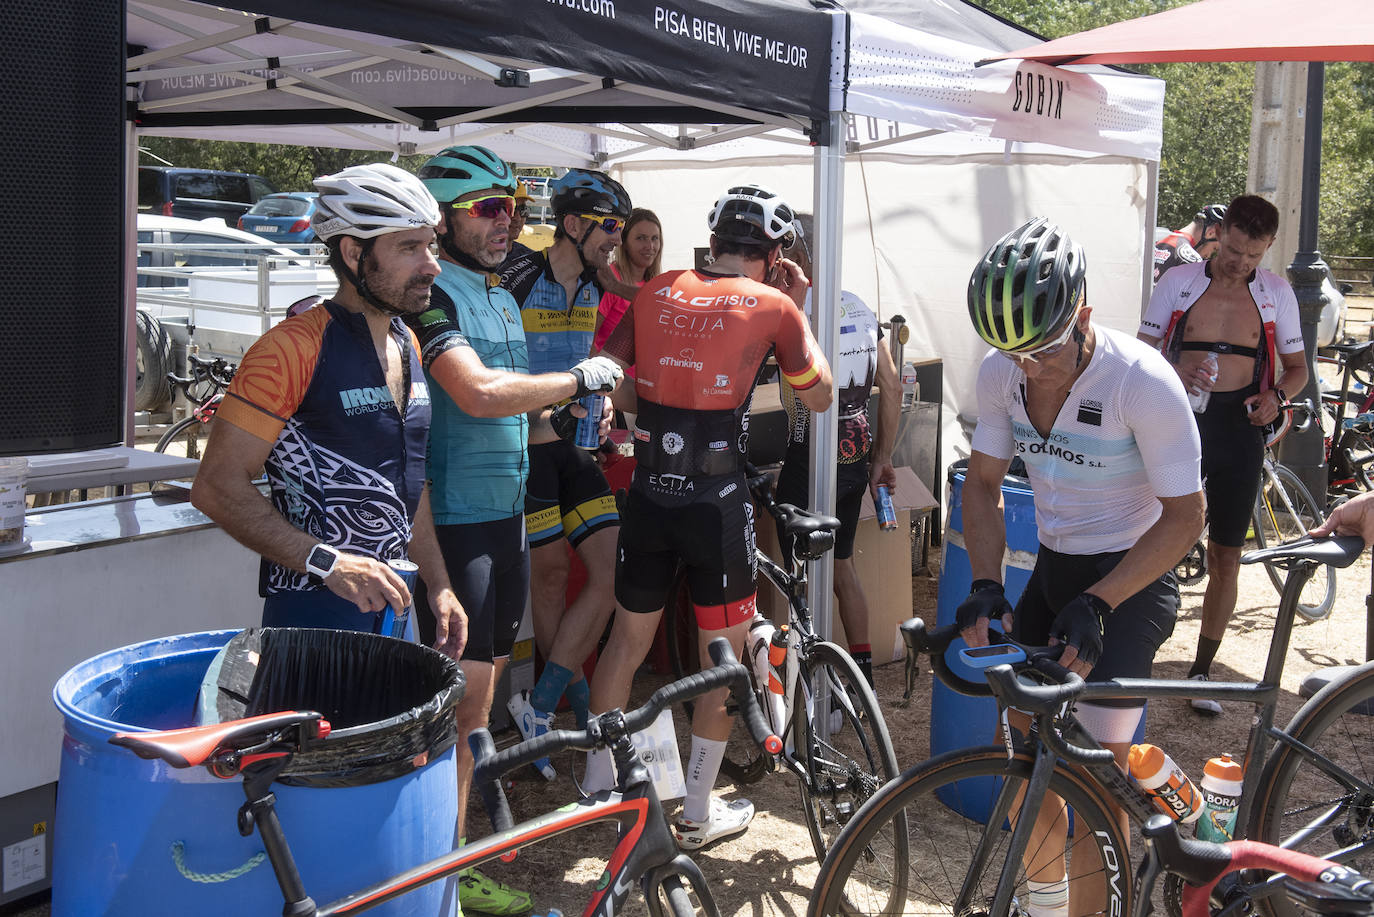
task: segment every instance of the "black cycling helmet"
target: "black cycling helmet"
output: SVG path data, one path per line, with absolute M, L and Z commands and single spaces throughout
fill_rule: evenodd
M 555 217 L 559 219 L 568 214 L 594 214 L 600 216 L 616 216 L 627 220 L 632 210 L 630 197 L 622 185 L 603 172 L 583 169 L 572 169 L 550 184 L 551 201 Z
M 716 201 L 708 217 L 708 224 L 712 233 L 723 240 L 769 246 L 780 243 L 785 250 L 790 250 L 802 232 L 793 210 L 778 194 L 760 185 L 750 184 L 732 187 Z
M 1227 210 L 1226 204 L 1209 204 L 1195 214 L 1194 221 L 1203 223 L 1203 234 L 1212 227 L 1220 225 L 1224 220 Z
M 1031 220 L 1006 235 L 989 248 L 971 274 L 967 295 L 970 318 L 980 337 L 995 348 L 1010 353 L 1027 353 L 1055 340 L 1086 299 L 1086 262 L 1082 248 L 1057 226 L 1042 217 Z

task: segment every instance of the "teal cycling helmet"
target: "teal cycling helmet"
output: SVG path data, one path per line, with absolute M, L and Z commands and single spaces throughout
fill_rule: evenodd
M 979 336 L 991 346 L 1008 353 L 1029 352 L 1053 341 L 1073 319 L 1086 297 L 1086 260 L 1082 248 L 1061 229 L 1044 218 L 1034 218 L 1001 238 L 989 248 L 971 274 L 967 296 L 970 317 Z
M 488 149 L 481 146 L 470 145 L 448 147 L 427 161 L 418 172 L 418 176 L 440 203 L 450 203 L 472 192 L 491 190 L 514 194 L 517 186 L 516 177 L 507 163 Z
M 592 214 L 600 216 L 616 216 L 627 220 L 632 210 L 630 196 L 623 186 L 604 172 L 581 169 L 572 169 L 549 184 L 551 201 L 555 217 L 560 219 L 567 214 Z

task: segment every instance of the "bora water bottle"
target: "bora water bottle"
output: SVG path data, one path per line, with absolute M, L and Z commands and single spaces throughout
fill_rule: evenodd
M 1237 816 L 1237 809 L 1243 781 L 1243 767 L 1226 754 L 1208 760 L 1205 765 L 1201 785 L 1205 806 L 1205 814 L 1197 823 L 1196 833 L 1199 838 L 1219 843 L 1224 843 L 1231 840 Z

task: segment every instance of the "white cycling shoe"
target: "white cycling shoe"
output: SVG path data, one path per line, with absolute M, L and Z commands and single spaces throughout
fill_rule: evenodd
M 747 829 L 755 813 L 753 804 L 748 799 L 725 800 L 713 797 L 711 801 L 709 819 L 705 822 L 694 822 L 681 816 L 674 825 L 674 832 L 679 848 L 685 851 L 696 851 L 718 840 L 741 833 Z
M 552 727 L 553 715 L 536 710 L 529 702 L 529 691 L 521 690 L 507 701 L 507 708 L 523 738 L 528 740 L 548 733 Z M 546 780 L 553 781 L 557 775 L 548 758 L 544 757 L 536 760 L 533 765 Z
M 1189 703 L 1192 709 L 1205 716 L 1219 716 L 1223 711 L 1219 702 L 1213 699 L 1199 698 L 1192 698 Z M 1205 682 L 1209 680 L 1206 674 L 1200 673 L 1190 676 L 1189 680 Z

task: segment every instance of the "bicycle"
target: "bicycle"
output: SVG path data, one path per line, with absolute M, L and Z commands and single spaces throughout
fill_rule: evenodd
M 1260 549 L 1299 538 L 1325 520 L 1325 516 L 1307 488 L 1293 471 L 1276 460 L 1272 449 L 1291 429 L 1306 430 L 1316 412 L 1310 401 L 1284 403 L 1280 405 L 1280 419 L 1267 434 L 1261 470 L 1261 478 L 1251 521 L 1251 532 Z M 1297 608 L 1298 613 L 1308 621 L 1322 620 L 1331 612 L 1336 594 L 1336 574 L 1334 568 L 1328 566 L 1308 583 Z M 1197 585 L 1207 574 L 1205 534 L 1174 567 L 1175 576 L 1181 586 Z M 1277 564 L 1265 562 L 1266 573 L 1280 596 L 1284 586 L 1282 570 Z
M 823 859 L 836 834 L 879 787 L 898 773 L 895 753 L 877 697 L 851 656 L 840 646 L 821 639 L 816 633 L 806 597 L 808 561 L 817 560 L 833 547 L 839 520 L 772 500 L 772 476 L 746 463 L 747 482 L 756 502 L 783 526 L 785 534 L 794 538 L 794 572 L 790 572 L 756 548 L 758 569 L 787 601 L 790 621 L 776 629 L 787 636 L 785 661 L 777 664 L 776 685 L 760 677 L 757 665 L 748 665 L 752 689 L 775 734 L 787 737 L 786 746 L 778 753 L 761 752 L 757 743 L 730 741 L 721 771 L 737 783 L 751 783 L 780 767 L 797 777 L 807 825 L 818 860 Z M 682 654 L 669 650 L 676 667 L 681 665 Z M 677 632 L 674 620 L 666 623 L 670 637 Z M 756 631 L 751 628 L 749 646 L 753 651 Z M 690 621 L 679 608 L 676 617 Z M 754 626 L 767 623 L 760 614 Z
M 1179 900 L 1181 917 L 1209 917 L 1213 912 L 1208 904 L 1215 902 L 1221 914 L 1251 914 L 1255 903 L 1283 893 L 1293 904 L 1312 914 L 1361 915 L 1374 914 L 1374 882 L 1337 863 L 1254 841 L 1234 841 L 1223 844 L 1182 837 L 1174 820 L 1156 813 L 1141 828 L 1146 853 L 1136 874 L 1134 917 L 1147 917 L 1151 911 L 1151 895 L 1160 874 L 1183 882 Z
M 591 718 L 585 730 L 557 730 L 498 752 L 487 729 L 476 730 L 470 738 L 476 761 L 474 780 L 496 830 L 494 834 L 319 907 L 305 890 L 276 810 L 271 786 L 297 752 L 327 741 L 330 727 L 318 712 L 282 712 L 204 726 L 158 732 L 120 733 L 109 740 L 147 759 L 160 759 L 177 768 L 202 766 L 221 780 L 242 776 L 246 801 L 238 815 L 239 831 L 259 833 L 286 902 L 283 913 L 299 917 L 329 917 L 360 913 L 428 884 L 499 858 L 510 862 L 522 848 L 595 823 L 615 822 L 619 829 L 615 849 L 584 913 L 588 917 L 610 917 L 619 912 L 637 877 L 653 917 L 696 915 L 692 893 L 707 917 L 719 916 L 710 888 L 696 863 L 679 850 L 647 769 L 635 750 L 631 735 L 652 723 L 664 708 L 728 685 L 756 742 L 770 748 L 781 748 L 781 740 L 769 734 L 749 685 L 747 668 L 736 661 L 727 641 L 719 639 L 709 647 L 715 666 L 660 688 L 641 707 L 627 714 L 617 709 Z M 616 787 L 515 825 L 501 785 L 502 775 L 563 749 L 587 750 L 611 748 L 619 778 Z
M 196 405 L 186 417 L 174 423 L 163 433 L 153 450 L 162 454 L 174 443 L 184 439 L 186 458 L 200 458 L 200 437 L 208 435 L 209 426 L 237 369 L 237 365 L 221 358 L 205 359 L 195 354 L 188 354 L 190 375 L 183 377 L 170 373 L 166 376 L 174 391 L 180 389 L 187 402 Z
M 985 668 L 986 685 L 959 679 L 943 655 L 958 633 L 954 624 L 928 632 L 919 618 L 901 625 L 908 652 L 908 690 L 919 654 L 928 654 L 939 677 L 960 693 L 997 696 L 1000 708 L 1014 707 L 1034 716 L 1028 736 L 1014 735 L 1003 720 L 1003 744 L 956 750 L 914 766 L 883 787 L 841 831 L 822 867 L 808 910 L 809 917 L 836 913 L 1002 915 L 1019 914 L 1029 892 L 1023 859 L 1034 819 L 1019 819 L 1013 810 L 1021 793 L 1026 796 L 1018 811 L 1039 812 L 1048 792 L 1072 810 L 1074 829 L 1063 852 L 1070 877 L 1099 886 L 1107 914 L 1129 914 L 1132 888 L 1126 874 L 1130 837 L 1109 813 L 1109 800 L 1122 808 L 1133 822 L 1143 823 L 1157 810 L 1149 797 L 1116 766 L 1113 756 L 1082 729 L 1071 708 L 1076 699 L 1205 697 L 1220 701 L 1248 701 L 1256 707 L 1247 747 L 1235 835 L 1315 853 L 1340 863 L 1374 863 L 1374 771 L 1365 752 L 1374 742 L 1374 662 L 1353 668 L 1313 696 L 1282 730 L 1272 724 L 1300 591 L 1319 565 L 1349 566 L 1363 553 L 1363 540 L 1345 536 L 1284 545 L 1244 555 L 1241 563 L 1278 562 L 1288 570 L 1263 676 L 1256 683 L 1122 678 L 1089 684 L 1054 663 L 1063 648 L 1024 648 L 999 635 L 1002 643 L 961 653 L 968 664 Z M 909 861 L 903 870 L 887 840 L 898 817 L 907 818 Z M 1295 912 L 1282 901 L 1268 901 L 1268 912 L 1284 917 Z M 1035 851 L 1040 864 L 1057 860 L 1061 851 Z
M 1317 357 L 1318 362 L 1340 365 L 1342 380 L 1338 391 L 1323 392 L 1322 399 L 1330 425 L 1330 432 L 1325 437 L 1325 457 L 1328 468 L 1328 504 L 1334 505 L 1358 493 L 1374 489 L 1369 467 L 1374 461 L 1374 426 L 1367 417 L 1374 406 L 1374 342 L 1335 344 L 1330 349 L 1336 357 Z M 1352 383 L 1358 383 L 1363 390 L 1363 395 L 1352 391 Z M 1348 417 L 1353 410 L 1355 417 Z

